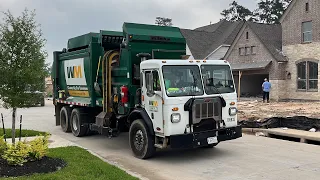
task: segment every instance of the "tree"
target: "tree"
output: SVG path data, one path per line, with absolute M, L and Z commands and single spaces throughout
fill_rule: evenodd
M 0 98 L 3 103 L 3 108 L 12 109 L 12 142 L 15 143 L 15 129 L 16 113 L 18 108 L 25 108 L 30 107 L 33 103 L 33 101 L 37 96 L 31 92 L 39 91 L 43 91 L 45 86 L 46 65 L 45 61 L 47 54 L 44 48 L 46 40 L 41 36 L 43 35 L 39 25 L 35 22 L 35 11 L 28 11 L 26 8 L 19 17 L 14 17 L 9 10 L 3 13 L 4 15 L 3 21 L 0 25 L 0 72 L 1 76 L 0 81 Z
M 288 6 L 290 4 L 291 0 L 261 0 L 258 4 L 258 8 L 254 11 L 254 15 L 259 22 L 270 24 L 279 24 L 280 19 Z
M 241 5 L 240 5 L 235 1 L 233 1 L 233 2 L 229 4 L 229 8 L 224 10 L 220 13 L 220 14 L 225 17 L 222 19 L 225 19 L 229 21 L 252 21 L 254 17 L 253 18 L 253 13 L 247 8 Z
M 172 23 L 172 19 L 163 17 L 156 17 L 155 24 L 159 26 L 172 26 L 173 24 Z

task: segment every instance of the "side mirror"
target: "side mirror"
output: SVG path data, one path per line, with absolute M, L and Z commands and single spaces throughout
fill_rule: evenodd
M 153 74 L 151 73 L 149 73 L 147 77 L 148 77 L 147 82 L 147 91 L 148 95 L 152 95 L 150 96 L 154 95 L 153 82 Z
M 126 42 L 123 41 L 120 45 L 121 48 L 126 48 L 127 46 Z

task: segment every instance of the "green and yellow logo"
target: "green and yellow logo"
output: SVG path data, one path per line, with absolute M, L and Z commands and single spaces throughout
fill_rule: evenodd
M 72 67 L 67 67 L 67 72 L 68 78 L 82 78 L 83 76 L 83 74 L 81 66 L 70 66 Z

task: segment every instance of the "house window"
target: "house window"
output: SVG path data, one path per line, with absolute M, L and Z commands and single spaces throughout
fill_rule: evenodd
M 311 42 L 312 40 L 312 22 L 310 21 L 306 22 L 303 22 L 302 25 L 302 38 L 303 42 Z
M 251 46 L 251 54 L 256 54 L 256 46 Z
M 307 1 L 305 8 L 306 12 L 310 11 L 309 10 L 309 3 Z
M 243 48 L 239 48 L 239 52 L 240 56 L 246 55 L 245 54 L 245 48 L 241 47 Z
M 245 47 L 245 53 L 246 55 L 250 55 L 250 49 L 251 51 L 250 47 Z
M 297 86 L 298 90 L 317 90 L 318 88 L 318 63 L 309 61 L 305 61 L 297 64 Z
M 246 38 L 248 41 L 249 37 L 249 32 L 246 32 Z

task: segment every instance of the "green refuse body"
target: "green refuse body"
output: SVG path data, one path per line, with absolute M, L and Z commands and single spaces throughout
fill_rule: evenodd
M 186 55 L 186 42 L 178 27 L 168 27 L 130 23 L 123 23 L 123 32 L 101 30 L 100 32 L 92 32 L 69 39 L 67 43 L 67 47 L 61 51 L 54 51 L 54 60 L 52 70 L 52 77 L 54 85 L 54 95 L 55 103 L 60 102 L 78 105 L 82 105 L 87 107 L 102 108 L 104 103 L 103 94 L 103 89 L 106 91 L 108 87 L 107 81 L 103 83 L 103 70 L 102 59 L 106 52 L 113 50 L 113 52 L 120 54 L 114 58 L 118 61 L 112 66 L 111 75 L 112 80 L 111 88 L 112 96 L 121 97 L 120 91 L 122 86 L 128 87 L 129 91 L 129 102 L 127 107 L 122 106 L 121 103 L 113 104 L 115 102 L 104 102 L 114 106 L 113 111 L 117 111 L 117 114 L 127 114 L 139 100 L 136 95 L 136 91 L 140 88 L 140 72 L 139 65 L 142 59 L 136 55 L 142 53 L 148 53 L 151 55 L 150 59 L 181 59 L 182 55 Z

